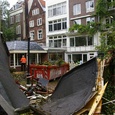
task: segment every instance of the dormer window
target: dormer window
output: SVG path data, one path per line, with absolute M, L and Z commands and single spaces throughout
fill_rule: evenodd
M 34 9 L 32 10 L 32 14 L 33 16 L 39 14 L 39 8 Z

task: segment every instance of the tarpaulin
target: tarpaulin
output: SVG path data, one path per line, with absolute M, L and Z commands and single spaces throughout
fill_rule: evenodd
M 1 95 L 6 101 L 9 100 L 8 102 L 14 109 L 26 107 L 29 105 L 29 101 L 26 97 L 24 93 L 20 90 L 18 86 L 15 82 L 10 72 L 9 67 L 8 57 L 7 53 L 8 51 L 6 50 L 9 50 L 5 48 L 7 48 L 5 43 L 2 42 L 1 35 L 0 38 L 0 82 L 4 88 L 5 92 L 6 93 L 1 93 Z M 6 94 L 7 96 L 4 95 Z
M 97 73 L 97 61 L 96 57 L 74 68 L 64 75 L 62 77 L 56 87 L 55 90 L 50 98 L 44 103 L 40 106 L 40 110 L 42 110 L 44 114 L 57 115 L 69 115 L 73 114 L 73 113 L 78 111 L 83 108 L 90 99 L 94 93 L 93 90 L 93 89 L 96 85 Z

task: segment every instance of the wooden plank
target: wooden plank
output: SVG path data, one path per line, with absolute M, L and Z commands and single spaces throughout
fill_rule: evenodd
M 99 92 L 95 98 L 92 106 L 88 114 L 89 115 L 93 115 L 98 105 L 101 100 L 106 88 L 107 84 L 107 82 Z

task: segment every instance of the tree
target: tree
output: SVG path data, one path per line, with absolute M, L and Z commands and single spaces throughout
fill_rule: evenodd
M 9 41 L 13 39 L 14 39 L 15 35 L 15 26 L 11 27 L 9 23 L 10 22 L 9 17 L 9 9 L 8 9 L 10 5 L 7 0 L 4 0 L 1 4 L 1 11 L 0 9 L 1 13 L 1 19 L 0 23 L 1 23 L 0 29 L 3 33 L 3 35 L 5 39 L 5 41 Z
M 100 21 L 101 25 L 103 25 L 103 31 L 101 31 L 100 41 L 100 45 L 96 47 L 99 52 L 103 52 L 105 54 L 104 57 L 106 60 L 106 64 L 107 64 L 109 65 L 105 67 L 104 76 L 104 80 L 105 82 L 109 82 L 106 90 L 104 96 L 103 102 L 104 104 L 107 100 L 111 101 L 115 99 L 115 20 L 114 22 L 115 18 L 115 12 L 113 8 L 112 10 L 114 11 L 110 11 L 109 8 L 111 8 L 115 6 L 115 1 L 111 2 L 110 0 L 99 0 L 97 1 L 96 10 L 96 14 L 99 18 L 100 16 L 100 20 L 97 21 Z M 110 115 L 114 113 L 115 108 L 115 104 L 109 103 L 110 104 L 106 104 L 102 106 L 102 113 L 107 114 L 105 115 Z M 106 18 L 110 19 L 112 23 L 109 23 L 103 24 L 103 22 L 105 19 Z

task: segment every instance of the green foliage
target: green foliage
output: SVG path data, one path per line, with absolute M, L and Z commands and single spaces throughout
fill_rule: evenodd
M 8 9 L 10 5 L 7 0 L 4 0 L 2 3 L 1 7 L 2 17 L 1 23 L 0 27 L 2 32 L 3 32 L 3 35 L 5 39 L 5 41 L 9 41 L 14 39 L 15 37 L 15 26 L 11 27 L 9 23 L 10 22 L 9 17 L 9 10 Z
M 97 0 L 96 5 L 96 13 L 95 11 L 96 15 L 103 17 L 108 14 L 108 10 L 107 7 L 108 5 L 106 0 Z
M 12 27 L 8 27 L 10 28 L 5 28 L 3 29 L 3 33 L 5 40 L 5 41 L 9 41 L 14 39 L 15 33 L 15 29 Z
M 115 86 L 112 85 L 111 74 L 110 76 L 109 66 L 105 68 L 104 75 L 103 74 L 104 78 L 105 83 L 106 82 L 110 81 L 109 82 L 107 86 L 106 90 L 103 97 L 105 97 L 103 99 L 103 103 L 106 103 L 107 102 L 115 99 L 115 92 L 114 94 L 115 90 Z M 115 105 L 111 103 L 107 104 L 106 104 L 102 106 L 102 113 L 106 115 L 112 115 L 113 114 L 115 109 Z
M 43 65 L 46 65 L 51 66 L 53 64 L 49 61 L 45 61 L 44 60 Z
M 60 66 L 66 63 L 65 62 L 63 59 L 59 58 L 56 62 L 57 67 L 58 66 Z
M 69 28 L 70 33 L 71 32 L 74 32 L 74 30 L 77 30 L 77 33 L 80 34 L 88 34 L 89 36 L 93 36 L 97 31 L 101 31 L 101 27 L 100 29 L 101 24 L 96 22 L 91 22 L 86 25 L 83 25 L 75 24 Z

